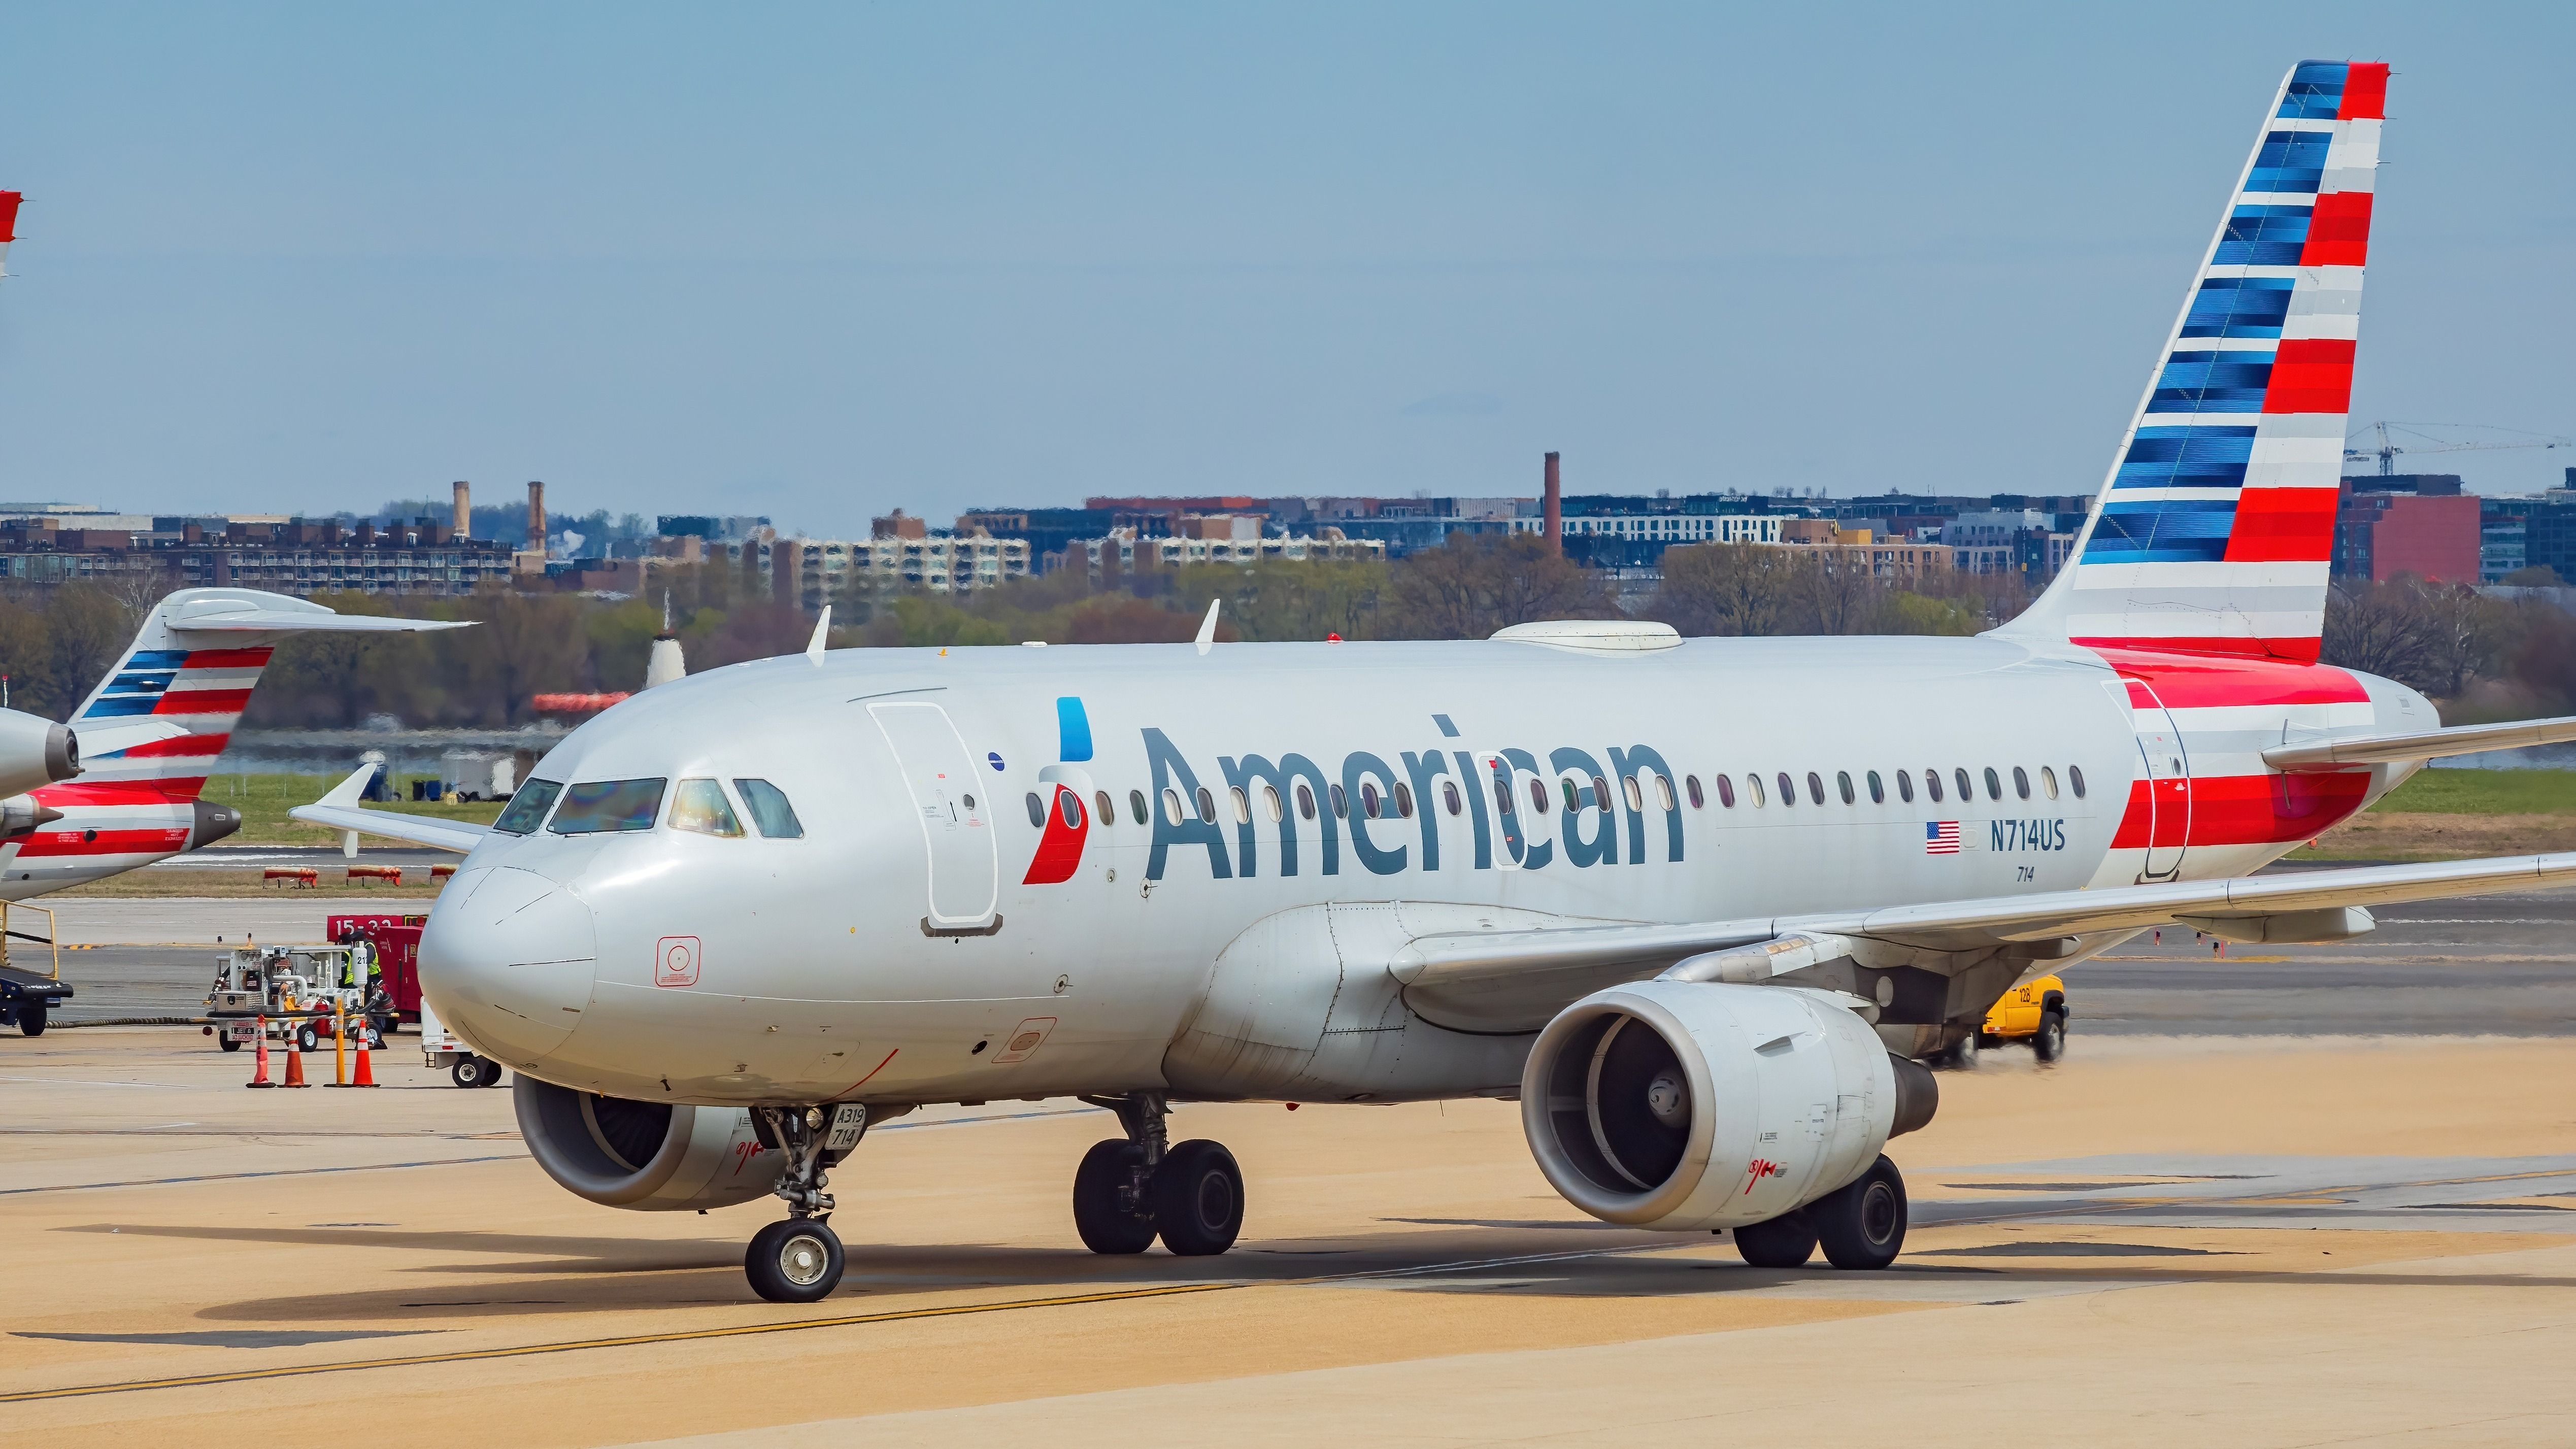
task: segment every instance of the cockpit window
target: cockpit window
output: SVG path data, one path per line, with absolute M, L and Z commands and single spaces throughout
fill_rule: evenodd
M 683 779 L 675 792 L 669 822 L 673 829 L 724 837 L 740 837 L 745 833 L 717 781 L 709 778 Z
M 562 783 L 539 779 L 530 779 L 514 794 L 510 803 L 494 824 L 494 829 L 501 832 L 522 835 L 534 833 L 563 789 Z
M 594 833 L 648 831 L 653 827 L 668 779 L 654 778 L 572 784 L 564 793 L 564 800 L 548 827 L 552 832 L 567 835 Z
M 767 780 L 738 778 L 733 782 L 761 836 L 774 839 L 801 838 L 803 833 L 800 822 L 783 792 Z

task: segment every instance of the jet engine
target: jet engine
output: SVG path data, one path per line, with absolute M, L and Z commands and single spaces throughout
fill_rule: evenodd
M 1575 1002 L 1543 1029 L 1527 1060 L 1521 1098 L 1524 1131 L 1542 1173 L 1569 1202 L 1598 1218 L 1627 1226 L 1679 1230 L 1729 1228 L 1776 1218 L 1852 1182 L 1871 1166 L 1888 1138 L 1927 1124 L 1937 1104 L 1937 1085 L 1926 1068 L 1889 1055 L 1870 1026 L 1834 993 L 1798 988 L 1657 980 L 1606 989 Z
M 675 1211 L 728 1206 L 771 1195 L 786 1165 L 786 1154 L 761 1144 L 748 1110 L 637 1101 L 581 1092 L 516 1075 L 514 1105 L 521 1132 L 539 1165 L 557 1184 L 595 1203 L 634 1210 Z
M 37 787 L 73 778 L 81 772 L 80 753 L 76 738 L 66 726 L 15 710 L 0 710 L 0 797 L 14 796 Z

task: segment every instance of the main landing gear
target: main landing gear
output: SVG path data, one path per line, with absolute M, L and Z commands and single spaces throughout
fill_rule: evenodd
M 1901 1176 L 1893 1163 L 1882 1154 L 1859 1178 L 1825 1197 L 1780 1217 L 1734 1229 L 1734 1239 L 1744 1262 L 1757 1268 L 1792 1268 L 1804 1265 L 1820 1244 L 1833 1267 L 1848 1270 L 1882 1269 L 1892 1264 L 1901 1251 L 1907 1225 L 1907 1202 Z
M 775 1193 L 789 1204 L 790 1218 L 761 1228 L 746 1249 L 745 1268 L 751 1287 L 762 1299 L 781 1303 L 810 1303 L 830 1295 L 845 1273 L 845 1251 L 827 1220 L 836 1203 L 825 1189 L 828 1169 L 854 1148 L 866 1125 L 866 1109 L 856 1103 L 833 1106 L 755 1108 L 755 1119 L 764 1145 L 781 1149 L 789 1160 Z
M 1076 1228 L 1086 1246 L 1100 1254 L 1131 1254 L 1143 1251 L 1159 1236 L 1168 1250 L 1178 1256 L 1217 1255 L 1229 1250 L 1239 1234 L 1245 1200 L 1240 1170 L 1228 1149 L 1211 1140 L 1194 1140 L 1168 1145 L 1168 1101 L 1161 1093 L 1138 1093 L 1120 1097 L 1083 1097 L 1084 1102 L 1116 1112 L 1127 1137 L 1100 1141 L 1085 1154 L 1074 1179 L 1073 1204 Z

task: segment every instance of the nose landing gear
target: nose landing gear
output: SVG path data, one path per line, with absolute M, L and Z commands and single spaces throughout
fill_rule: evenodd
M 1143 1251 L 1159 1236 L 1169 1252 L 1183 1257 L 1225 1253 L 1239 1236 L 1245 1197 L 1239 1168 L 1228 1149 L 1208 1139 L 1168 1144 L 1168 1099 L 1156 1092 L 1119 1097 L 1083 1097 L 1084 1102 L 1116 1112 L 1128 1136 L 1096 1143 L 1085 1155 L 1074 1178 L 1073 1205 L 1077 1230 L 1086 1246 L 1100 1254 L 1131 1254 Z
M 825 1189 L 828 1169 L 855 1147 L 867 1124 L 867 1109 L 858 1103 L 834 1106 L 762 1107 L 754 1111 L 764 1144 L 783 1150 L 789 1160 L 775 1193 L 789 1205 L 790 1217 L 762 1228 L 746 1248 L 745 1271 L 753 1291 L 768 1302 L 810 1303 L 830 1295 L 842 1278 L 846 1261 L 843 1246 L 827 1222 L 836 1202 Z

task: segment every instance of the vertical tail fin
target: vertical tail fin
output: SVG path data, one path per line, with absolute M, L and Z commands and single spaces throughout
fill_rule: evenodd
M 166 736 L 93 754 L 84 749 L 84 771 L 77 780 L 45 787 L 39 797 L 51 805 L 195 800 L 217 756 L 222 753 L 280 637 L 301 631 L 388 632 L 464 627 L 450 622 L 338 614 L 324 607 L 281 595 L 242 589 L 189 589 L 170 594 L 149 612 L 129 648 L 68 721 L 76 736 L 105 731 L 146 721 L 176 728 Z
M 2033 607 L 1998 633 L 2068 640 L 2085 645 L 2315 660 L 2319 652 L 2388 65 L 2304 61 L 2286 76 L 2069 563 Z
M 0 191 L 0 277 L 7 277 L 6 258 L 10 243 L 14 240 L 14 225 L 22 199 L 22 193 L 14 191 Z

